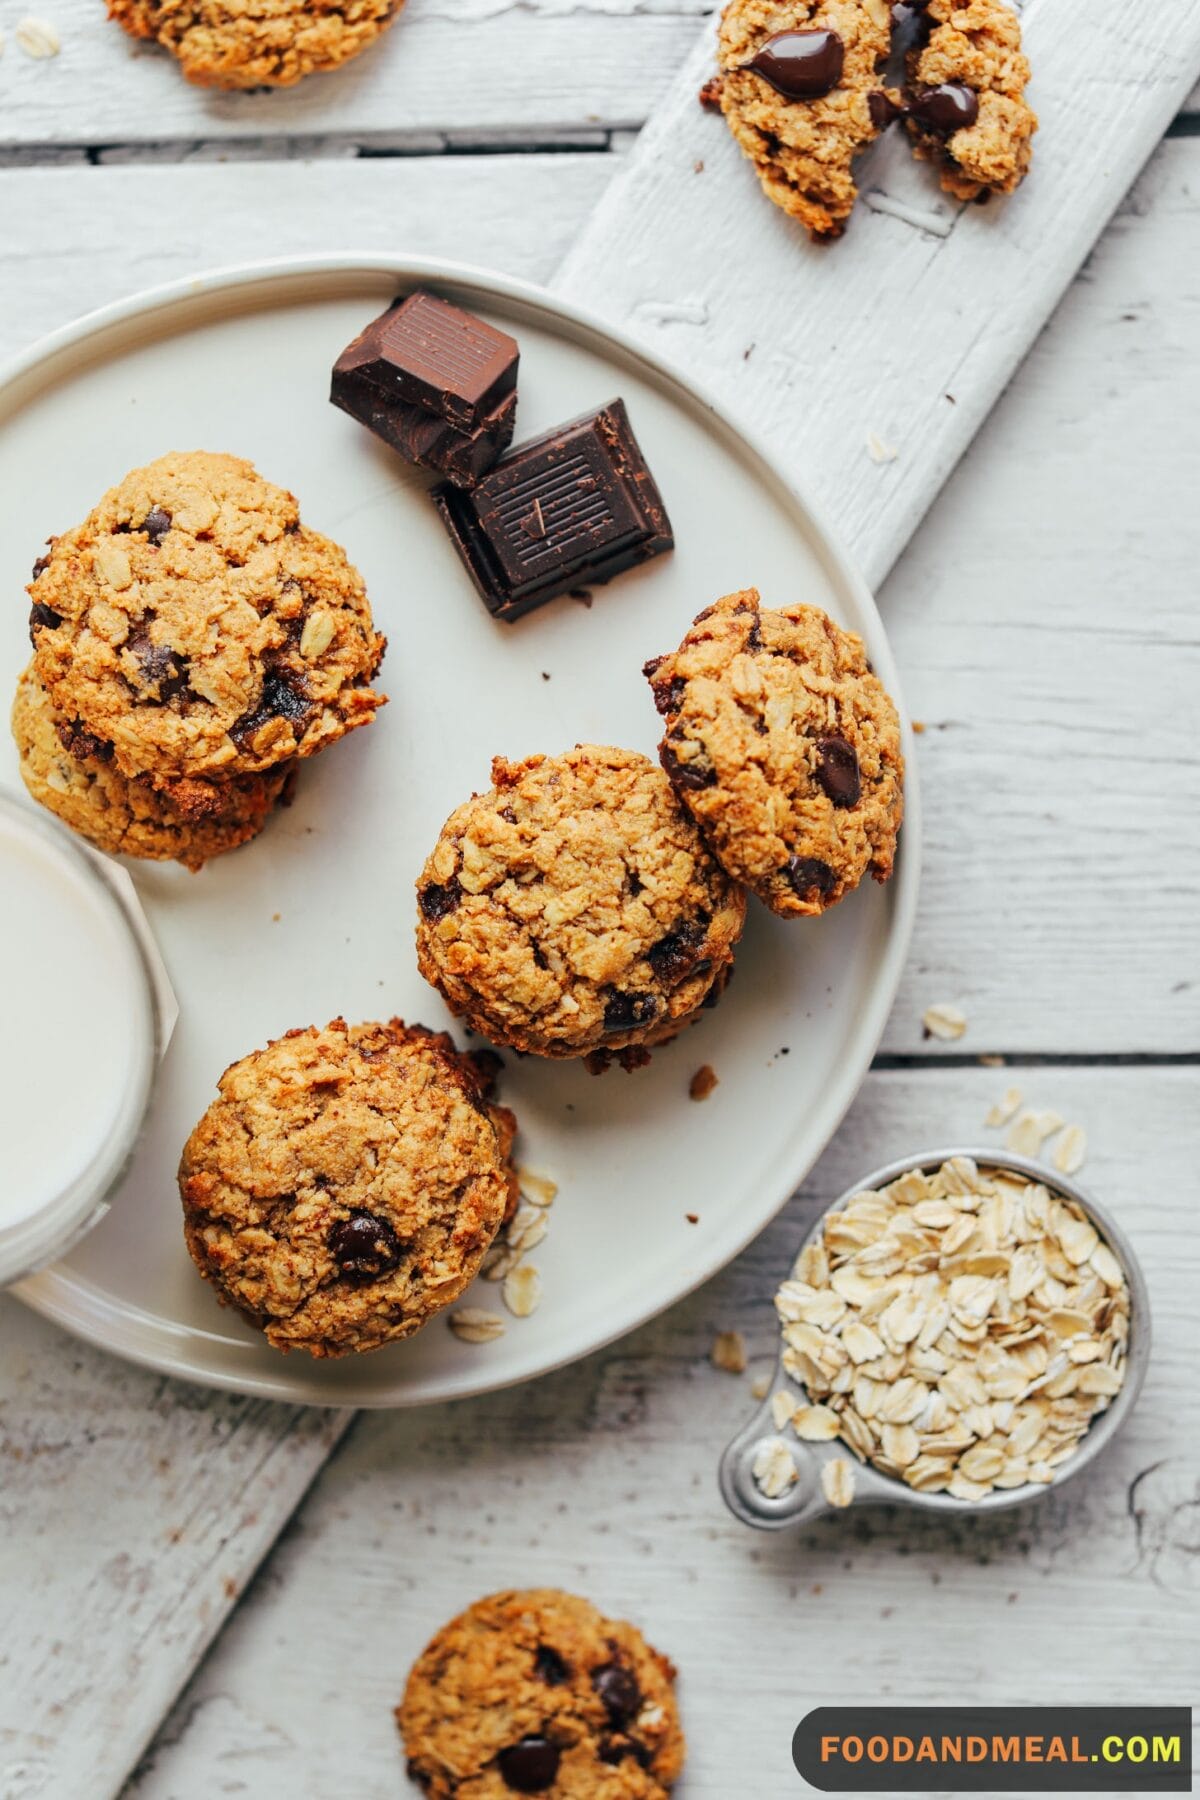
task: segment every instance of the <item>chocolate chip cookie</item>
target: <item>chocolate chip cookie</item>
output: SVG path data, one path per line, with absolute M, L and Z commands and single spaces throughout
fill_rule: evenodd
M 187 1246 L 202 1276 L 280 1351 L 300 1348 L 317 1358 L 367 1351 L 410 1336 L 463 1292 L 515 1200 L 516 1184 L 509 1157 L 516 1125 L 511 1113 L 488 1102 L 484 1079 L 474 1061 L 456 1052 L 449 1037 L 396 1021 L 349 1026 L 338 1018 L 324 1028 L 294 1030 L 231 1065 L 219 1082 L 219 1094 L 188 1139 L 179 1170 Z
M 235 457 L 199 452 L 169 455 L 126 476 L 77 527 L 56 538 L 34 569 L 30 623 L 36 670 L 55 711 L 71 728 L 110 748 L 112 764 L 127 777 L 145 776 L 166 792 L 178 781 L 252 774 L 316 752 L 371 718 L 382 698 L 368 686 L 383 654 L 361 578 L 338 545 L 301 524 L 296 499 Z
M 676 653 L 654 659 L 645 666 L 665 728 L 659 756 L 681 800 L 701 827 L 724 869 L 783 917 L 819 914 L 837 902 L 869 873 L 880 882 L 890 877 L 903 810 L 903 761 L 896 707 L 870 668 L 860 637 L 842 630 L 816 606 L 764 609 L 755 589 L 727 595 L 698 616 Z
M 421 971 L 471 1027 L 498 1043 L 549 1057 L 581 1056 L 640 1050 L 673 1036 L 724 983 L 744 921 L 745 897 L 718 865 L 660 769 L 642 755 L 621 749 L 583 744 L 562 756 L 493 761 L 493 789 L 468 801 L 451 815 L 418 880 L 417 956 Z M 627 1067 L 646 1058 L 626 1055 Z
M 238 5 L 237 0 L 108 0 L 108 14 L 134 38 L 155 40 L 175 55 L 185 76 L 194 85 L 226 89 L 290 86 L 309 73 L 332 70 L 367 49 L 392 21 L 403 0 L 275 0 L 257 0 L 253 6 Z
M 31 664 L 20 677 L 12 714 L 12 728 L 19 754 L 21 775 L 31 796 L 75 831 L 105 852 L 153 860 L 176 860 L 192 870 L 257 836 L 291 782 L 294 764 L 218 783 L 198 781 L 176 784 L 173 797 L 157 791 L 145 777 L 127 778 L 116 769 L 105 745 L 91 742 L 56 716 Z
M 586 1600 L 552 1589 L 501 1592 L 478 1602 L 439 1631 L 411 1670 L 397 1718 L 407 1754 L 409 1774 L 433 1800 L 511 1800 L 512 1795 L 544 1794 L 552 1800 L 664 1800 L 681 1774 L 685 1748 L 674 1693 L 675 1669 L 631 1624 L 605 1618 Z
M 940 167 L 942 188 L 962 200 L 1015 190 L 1029 168 L 1038 120 L 1024 98 L 1031 68 L 1021 50 L 1021 28 L 1017 14 L 998 0 L 931 0 L 919 9 L 918 40 L 907 57 L 909 90 L 904 119 L 917 156 L 935 161 Z
M 732 134 L 754 166 L 767 197 L 806 227 L 815 240 L 839 237 L 856 198 L 853 161 L 899 113 L 899 95 L 884 86 L 882 73 L 890 51 L 890 7 L 886 0 L 729 0 L 721 20 L 718 44 L 720 75 L 704 92 L 718 103 Z

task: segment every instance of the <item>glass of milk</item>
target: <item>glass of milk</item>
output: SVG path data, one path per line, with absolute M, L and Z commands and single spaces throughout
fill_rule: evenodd
M 128 876 L 121 868 L 82 846 L 58 822 L 0 790 L 0 1286 L 10 1283 L 60 1254 L 107 1211 L 107 1199 L 132 1154 L 149 1101 L 158 1056 L 173 1023 L 173 1001 Z

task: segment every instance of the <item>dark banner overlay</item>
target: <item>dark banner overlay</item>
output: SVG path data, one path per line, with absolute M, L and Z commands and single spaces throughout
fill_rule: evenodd
M 1192 1752 L 1190 1710 L 1183 1707 L 841 1707 L 816 1709 L 803 1719 L 793 1735 L 792 1758 L 798 1771 L 810 1785 L 825 1792 L 902 1792 L 1147 1793 L 1191 1793 Z

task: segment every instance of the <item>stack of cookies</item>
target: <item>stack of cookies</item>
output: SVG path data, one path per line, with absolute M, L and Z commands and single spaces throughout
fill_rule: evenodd
M 155 859 L 175 859 L 192 868 L 256 835 L 287 788 L 295 765 L 371 719 L 383 699 L 369 685 L 383 654 L 361 577 L 337 544 L 302 525 L 294 496 L 263 479 L 249 463 L 230 456 L 197 452 L 169 455 L 126 476 L 77 527 L 54 539 L 36 565 L 30 587 L 33 658 L 20 681 L 12 718 L 23 777 L 32 796 L 102 850 Z

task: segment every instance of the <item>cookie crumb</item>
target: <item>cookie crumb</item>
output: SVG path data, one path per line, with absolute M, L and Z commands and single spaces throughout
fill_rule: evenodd
M 280 922 L 282 917 L 280 912 L 276 911 L 271 916 L 271 922 Z
M 744 1338 L 738 1330 L 717 1332 L 710 1351 L 710 1359 L 714 1367 L 733 1374 L 743 1374 L 747 1367 L 747 1356 Z
M 914 735 L 923 735 L 927 729 L 925 721 L 915 719 L 911 721 L 911 729 Z
M 699 1216 L 697 1213 L 689 1212 L 685 1214 L 686 1221 L 691 1224 L 697 1224 L 699 1221 Z
M 689 1095 L 692 1100 L 698 1102 L 706 1100 L 711 1094 L 719 1083 L 719 1079 L 710 1064 L 704 1064 L 694 1073 L 689 1085 Z
M 873 463 L 880 465 L 890 463 L 897 460 L 899 456 L 899 449 L 887 443 L 874 431 L 869 431 L 866 438 L 866 450 Z
M 943 1041 L 952 1041 L 961 1038 L 966 1033 L 968 1022 L 965 1015 L 959 1008 L 947 1003 L 937 1003 L 927 1008 L 922 1016 L 923 1035 L 927 1038 L 933 1037 Z
M 723 83 L 721 76 L 713 76 L 706 81 L 699 90 L 698 96 L 699 104 L 706 110 L 717 112 L 721 111 L 720 100 Z

